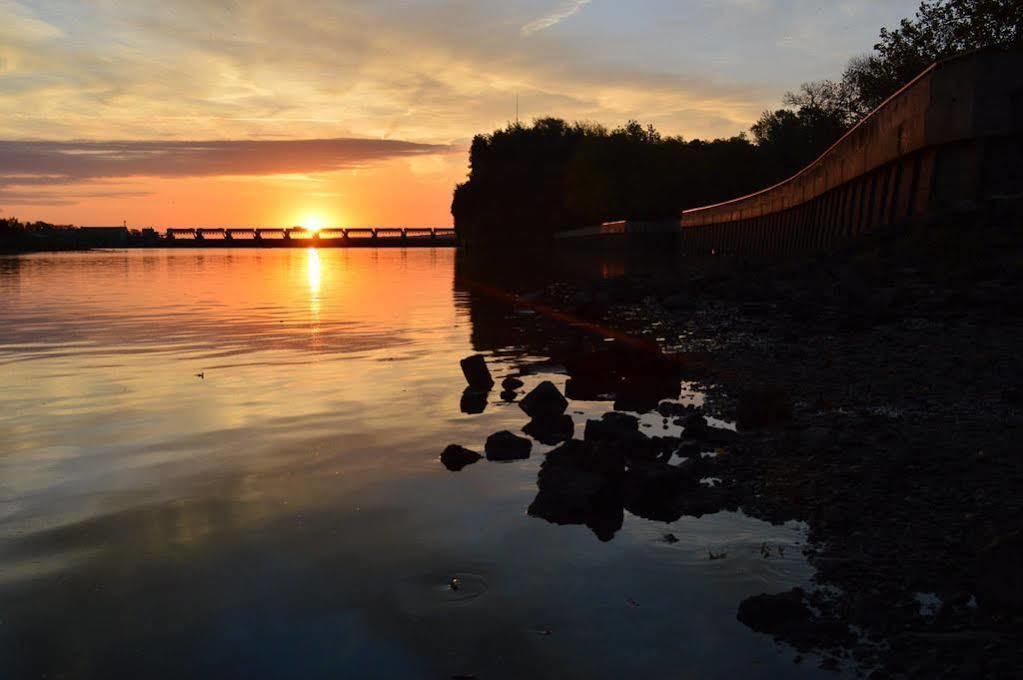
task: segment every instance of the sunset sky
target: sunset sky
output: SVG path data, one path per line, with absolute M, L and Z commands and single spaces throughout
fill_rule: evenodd
M 523 120 L 547 114 L 616 125 L 633 118 L 687 138 L 733 135 L 748 128 L 763 109 L 778 106 L 781 95 L 804 81 L 838 75 L 849 57 L 870 48 L 880 28 L 912 14 L 919 0 L 405 0 L 0 0 L 0 216 L 90 225 L 170 226 L 299 224 L 315 219 L 346 225 L 450 226 L 451 189 L 467 175 L 467 147 L 473 135 L 513 121 L 517 94 Z

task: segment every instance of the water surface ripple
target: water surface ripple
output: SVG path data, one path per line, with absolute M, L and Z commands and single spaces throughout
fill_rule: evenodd
M 623 528 L 606 544 L 584 526 L 556 526 L 526 515 L 546 446 L 520 464 L 476 464 L 455 475 L 442 468 L 437 456 L 450 442 L 480 449 L 488 434 L 525 425 L 521 410 L 492 394 L 483 415 L 462 414 L 460 358 L 483 348 L 498 377 L 531 365 L 526 390 L 545 379 L 566 382 L 526 341 L 480 347 L 487 320 L 506 313 L 456 284 L 453 250 L 215 250 L 51 254 L 0 258 L 0 669 L 2 678 L 235 677 L 481 678 L 768 677 L 816 674 L 816 669 L 791 665 L 792 653 L 747 630 L 734 618 L 739 601 L 750 595 L 804 584 L 810 575 L 800 556 L 798 527 L 773 527 L 731 512 L 661 525 L 627 515 Z M 576 402 L 570 407 L 578 427 L 611 408 L 608 402 Z M 792 548 L 768 560 L 759 551 L 764 542 Z M 729 558 L 710 562 L 708 548 Z M 449 590 L 455 576 L 466 590 Z

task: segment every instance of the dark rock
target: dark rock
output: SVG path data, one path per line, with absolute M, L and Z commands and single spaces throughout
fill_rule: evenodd
M 474 355 L 461 360 L 460 364 L 464 375 L 470 388 L 477 390 L 488 390 L 493 387 L 494 383 L 483 355 Z
M 727 488 L 701 485 L 687 491 L 679 498 L 675 508 L 683 516 L 699 518 L 705 515 L 712 515 L 724 511 L 736 511 L 738 507 L 733 491 Z
M 521 388 L 524 386 L 524 382 L 518 378 L 512 377 L 505 377 L 501 384 L 502 388 L 506 391 L 513 391 Z
M 634 432 L 639 432 L 639 422 L 637 417 L 627 414 L 612 411 L 604 414 L 601 419 L 610 426 L 621 431 Z
M 705 457 L 699 454 L 690 457 L 675 467 L 680 473 L 685 475 L 689 478 L 699 480 L 705 477 L 712 476 L 718 463 L 716 458 L 711 457 Z
M 603 455 L 592 447 L 578 441 L 569 441 L 547 455 L 538 476 L 539 492 L 528 510 L 528 514 L 558 525 L 584 525 L 590 528 L 601 541 L 610 541 L 623 524 L 624 518 L 622 495 L 623 464 L 620 458 Z
M 691 475 L 677 467 L 654 461 L 641 461 L 633 460 L 625 477 L 624 492 L 625 507 L 633 514 L 652 521 L 672 522 L 677 520 L 685 514 L 685 496 L 699 492 L 699 477 Z
M 737 419 L 740 430 L 751 430 L 769 428 L 784 424 L 791 420 L 793 407 L 791 396 L 784 390 L 774 387 L 749 388 L 739 395 L 737 407 Z
M 613 454 L 623 459 L 650 460 L 658 456 L 662 451 L 666 441 L 662 439 L 653 440 L 639 431 L 638 420 L 625 414 L 606 414 L 601 420 L 588 420 L 584 433 L 584 440 L 591 445 L 599 445 L 598 449 L 604 455 Z
M 675 437 L 667 437 L 653 436 L 649 438 L 649 444 L 651 451 L 655 456 L 660 458 L 665 462 L 669 461 L 674 453 L 679 450 L 680 439 Z
M 677 399 L 681 392 L 681 369 L 677 362 L 661 353 L 655 342 L 645 343 L 612 343 L 594 350 L 578 352 L 563 360 L 570 379 L 566 386 L 567 395 L 572 399 L 587 400 L 597 400 L 609 397 L 615 398 L 615 409 L 645 413 L 656 408 L 659 402 L 666 399 Z
M 468 415 L 478 415 L 484 413 L 488 403 L 488 393 L 475 390 L 472 388 L 467 388 L 463 393 L 460 403 L 460 408 L 462 412 Z
M 534 419 L 523 428 L 524 432 L 544 445 L 556 445 L 571 439 L 574 434 L 574 422 L 570 415 L 563 415 L 559 417 Z
M 510 403 L 514 402 L 518 395 L 516 391 L 506 390 L 501 392 L 500 396 L 503 401 Z
M 709 426 L 703 431 L 702 441 L 706 443 L 722 446 L 731 444 L 739 439 L 739 435 L 736 431 L 728 429 Z
M 478 453 L 458 445 L 449 445 L 441 455 L 441 460 L 447 469 L 454 472 L 462 471 L 462 469 L 479 461 L 483 457 Z
M 647 439 L 639 432 L 638 419 L 627 414 L 613 413 L 607 413 L 599 420 L 588 420 L 584 432 L 584 439 L 589 442 L 602 441 L 635 441 L 637 436 Z
M 549 381 L 545 381 L 526 395 L 520 402 L 520 407 L 526 414 L 535 419 L 547 418 L 551 419 L 563 415 L 568 406 L 568 402 L 555 385 Z
M 675 402 L 663 401 L 657 407 L 657 412 L 665 418 L 686 416 L 697 409 L 692 405 L 686 405 Z
M 812 625 L 813 614 L 804 601 L 804 591 L 799 587 L 790 591 L 778 594 L 762 594 L 748 598 L 740 604 L 737 617 L 740 622 L 755 631 L 775 635 L 785 635 Z
M 1017 532 L 999 538 L 992 542 L 979 553 L 976 560 L 976 585 L 978 600 L 983 606 L 1017 612 L 1023 611 L 1023 532 Z
M 722 446 L 734 443 L 738 438 L 738 433 L 732 430 L 710 426 L 706 418 L 696 412 L 683 418 L 676 419 L 675 424 L 684 428 L 682 439 L 692 442 L 699 442 L 710 448 L 714 446 Z
M 491 435 L 487 440 L 485 447 L 487 459 L 491 461 L 504 461 L 526 459 L 530 457 L 532 445 L 529 439 L 524 438 L 507 431 L 503 431 Z
M 701 456 L 702 452 L 704 451 L 704 447 L 699 443 L 695 441 L 684 441 L 677 450 L 677 455 L 684 458 L 697 457 Z
M 684 428 L 683 439 L 701 439 L 706 433 L 708 429 L 708 423 L 706 419 L 702 414 L 696 413 L 692 413 L 682 418 L 676 420 L 676 424 Z
M 645 413 L 653 411 L 664 398 L 676 398 L 680 395 L 681 387 L 679 377 L 654 373 L 628 376 L 615 390 L 614 409 Z

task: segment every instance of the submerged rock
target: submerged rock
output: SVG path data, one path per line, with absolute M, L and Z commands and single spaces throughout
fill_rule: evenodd
M 775 635 L 786 635 L 812 625 L 813 614 L 804 601 L 804 591 L 800 588 L 795 588 L 790 591 L 778 594 L 762 594 L 748 598 L 740 604 L 737 617 L 740 622 L 755 631 Z
M 568 414 L 553 418 L 534 419 L 523 428 L 523 432 L 545 445 L 556 445 L 571 439 L 574 434 L 574 421 Z
M 637 417 L 627 414 L 612 411 L 604 414 L 601 420 L 606 423 L 611 427 L 624 432 L 638 432 L 639 428 L 639 421 Z
M 477 390 L 488 390 L 493 387 L 494 383 L 483 355 L 475 355 L 462 359 L 460 363 L 463 373 L 470 388 Z
M 449 445 L 441 455 L 441 461 L 447 469 L 453 472 L 457 472 L 479 461 L 483 458 L 479 453 L 458 445 Z
M 467 388 L 463 393 L 460 403 L 460 409 L 462 413 L 469 415 L 478 415 L 484 413 L 486 409 L 488 401 L 488 393 L 475 390 L 472 388 Z
M 625 507 L 634 515 L 654 521 L 671 522 L 678 520 L 685 514 L 685 495 L 699 492 L 699 478 L 676 467 L 652 461 L 639 464 L 633 462 L 625 478 L 624 491 Z
M 487 459 L 491 461 L 505 461 L 526 459 L 530 457 L 532 445 L 531 440 L 516 435 L 508 431 L 501 431 L 490 436 L 487 440 L 485 447 Z
M 674 417 L 680 417 L 692 413 L 696 410 L 696 406 L 683 404 L 677 402 L 663 401 L 657 406 L 656 411 L 665 418 Z
M 619 413 L 609 413 L 599 420 L 588 420 L 584 433 L 584 440 L 591 445 L 598 445 L 600 450 L 606 455 L 612 452 L 622 458 L 645 460 L 653 458 L 660 454 L 667 440 L 660 439 L 654 440 L 639 431 L 639 422 L 635 417 Z
M 676 420 L 676 424 L 684 427 L 683 436 L 684 439 L 702 439 L 707 433 L 708 427 L 708 423 L 705 417 L 699 413 L 692 413 Z
M 572 440 L 548 454 L 538 476 L 539 492 L 528 510 L 528 514 L 558 525 L 584 525 L 590 528 L 601 541 L 610 541 L 623 524 L 624 518 L 622 491 L 623 466 L 621 461 L 601 455 L 582 442 Z
M 639 423 L 636 417 L 621 413 L 611 412 L 606 414 L 599 420 L 588 420 L 584 432 L 584 439 L 589 442 L 606 441 L 621 441 L 625 442 L 636 441 L 640 438 L 647 439 L 639 431 Z
M 520 402 L 520 408 L 533 419 L 555 418 L 564 414 L 568 406 L 568 401 L 551 381 L 545 381 L 526 395 Z
M 518 378 L 509 376 L 509 377 L 504 378 L 501 384 L 504 391 L 513 391 L 521 388 L 524 386 L 524 382 Z

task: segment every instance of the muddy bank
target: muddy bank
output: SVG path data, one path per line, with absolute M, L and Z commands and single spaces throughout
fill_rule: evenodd
M 772 594 L 736 605 L 738 617 L 750 628 L 792 645 L 796 662 L 811 651 L 825 667 L 850 667 L 875 677 L 1009 677 L 1023 667 L 1023 536 L 1020 532 L 1022 465 L 1018 454 L 1023 425 L 1023 248 L 1016 230 L 932 230 L 925 234 L 882 234 L 835 254 L 800 263 L 719 261 L 691 262 L 651 272 L 633 268 L 593 282 L 554 279 L 524 294 L 494 283 L 482 294 L 507 296 L 514 324 L 550 325 L 538 348 L 569 373 L 569 399 L 613 395 L 618 409 L 642 413 L 657 408 L 679 378 L 700 382 L 710 395 L 705 414 L 738 422 L 739 434 L 717 440 L 694 419 L 680 440 L 637 445 L 628 422 L 590 433 L 547 456 L 530 513 L 556 522 L 585 523 L 604 539 L 619 526 L 621 509 L 658 521 L 734 508 L 770 521 L 803 520 L 810 528 L 807 556 L 817 571 L 816 590 Z M 666 417 L 685 418 L 704 414 L 665 413 Z

